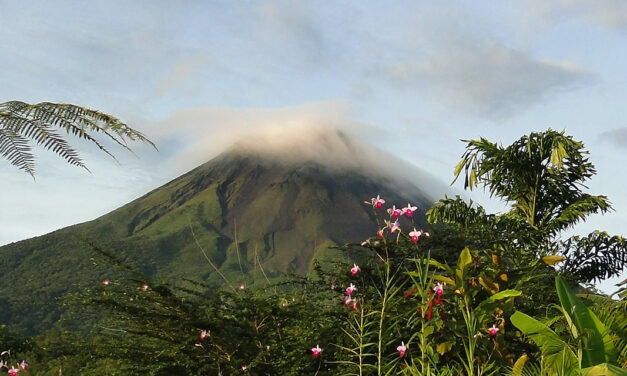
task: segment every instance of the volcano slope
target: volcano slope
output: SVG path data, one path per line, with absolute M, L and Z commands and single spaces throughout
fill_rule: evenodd
M 86 240 L 111 253 L 124 262 L 137 267 L 151 278 L 168 281 L 184 278 L 200 281 L 218 287 L 225 283 L 217 269 L 234 285 L 242 283 L 251 284 L 288 273 L 307 274 L 314 259 L 324 262 L 345 258 L 341 251 L 332 247 L 350 242 L 360 242 L 377 231 L 372 207 L 363 203 L 379 193 L 389 204 L 404 205 L 408 202 L 419 205 L 421 214 L 432 202 L 423 191 L 411 184 L 380 175 L 366 173 L 358 168 L 335 168 L 311 161 L 285 162 L 241 149 L 234 148 L 118 209 L 92 221 L 64 228 L 51 233 L 0 247 L 0 323 L 8 324 L 26 333 L 36 333 L 47 329 L 59 319 L 61 298 L 66 294 L 97 286 L 105 277 L 115 281 L 118 272 L 96 255 Z M 424 225 L 424 217 L 416 215 L 417 226 Z

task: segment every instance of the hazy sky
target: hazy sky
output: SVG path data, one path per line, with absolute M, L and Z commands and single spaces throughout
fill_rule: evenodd
M 0 245 L 95 218 L 139 196 L 207 160 L 239 138 L 269 127 L 290 128 L 322 124 L 342 127 L 449 183 L 464 146 L 460 139 L 484 137 L 507 144 L 524 134 L 549 128 L 564 130 L 586 144 L 599 173 L 589 184 L 592 193 L 608 195 L 616 211 L 577 227 L 579 233 L 598 228 L 627 235 L 627 201 L 623 168 L 627 163 L 627 2 L 620 0 L 436 1 L 339 1 L 335 2 L 279 1 L 22 1 L 0 0 L 0 102 L 12 100 L 76 103 L 114 114 L 149 136 L 159 145 L 159 153 L 142 146 L 135 147 L 137 157 L 114 148 L 121 165 L 76 140 L 93 175 L 67 164 L 50 152 L 37 152 L 37 182 L 1 160 Z M 486 202 L 479 193 L 470 194 L 473 199 Z

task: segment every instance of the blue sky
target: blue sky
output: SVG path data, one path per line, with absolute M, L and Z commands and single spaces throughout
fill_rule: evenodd
M 66 165 L 51 152 L 37 152 L 37 181 L 5 164 L 0 170 L 4 193 L 0 199 L 0 245 L 41 234 L 61 227 L 96 218 L 206 161 L 240 137 L 254 133 L 270 125 L 287 128 L 318 123 L 345 126 L 365 140 L 429 172 L 449 184 L 453 167 L 464 150 L 460 139 L 484 137 L 507 144 L 524 134 L 549 128 L 564 130 L 586 143 L 599 174 L 588 184 L 592 193 L 609 195 L 616 212 L 592 219 L 575 230 L 584 233 L 596 228 L 625 234 L 627 209 L 622 168 L 627 162 L 627 121 L 624 110 L 627 97 L 627 3 L 621 0 L 429 1 L 394 2 L 224 1 L 106 1 L 0 1 L 0 102 L 11 100 L 65 102 L 88 106 L 116 115 L 158 142 L 159 153 L 142 146 L 135 148 L 138 158 L 118 149 L 119 165 L 88 145 L 77 142 L 93 174 Z M 487 204 L 479 192 L 467 196 Z

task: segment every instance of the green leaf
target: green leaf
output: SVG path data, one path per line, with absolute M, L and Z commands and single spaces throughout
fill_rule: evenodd
M 540 349 L 547 367 L 557 373 L 562 370 L 571 371 L 579 367 L 579 362 L 577 357 L 568 344 L 563 341 L 560 337 L 547 326 L 541 322 L 521 312 L 517 311 L 512 315 L 510 319 L 513 325 L 517 327 L 521 332 L 532 339 Z
M 582 350 L 582 359 L 581 363 L 584 368 L 607 362 L 612 363 L 616 361 L 616 354 L 611 337 L 605 327 L 592 311 L 590 311 L 576 295 L 572 292 L 567 284 L 561 277 L 556 277 L 556 286 L 559 299 L 563 308 L 569 315 L 577 329 L 580 335 L 587 334 L 587 339 Z
M 462 286 L 464 275 L 464 269 L 472 263 L 472 258 L 469 247 L 465 247 L 460 254 L 457 266 L 456 274 L 457 280 L 457 285 Z
M 585 376 L 627 376 L 627 370 L 621 368 L 612 364 L 604 363 L 595 366 L 583 369 Z
M 546 264 L 549 265 L 553 265 L 557 263 L 559 263 L 565 260 L 566 259 L 562 256 L 556 255 L 550 255 L 542 257 L 542 261 Z
M 448 284 L 452 286 L 455 286 L 455 281 L 452 279 L 448 277 L 440 275 L 433 275 L 432 278 L 434 280 Z
M 522 295 L 520 291 L 511 289 L 509 289 L 497 293 L 489 297 L 480 303 L 475 310 L 475 313 L 481 322 L 483 317 L 492 313 L 497 306 L 498 300 L 509 298 Z
M 511 376 L 522 376 L 522 373 L 524 366 L 528 360 L 528 356 L 524 353 L 515 363 L 512 370 Z

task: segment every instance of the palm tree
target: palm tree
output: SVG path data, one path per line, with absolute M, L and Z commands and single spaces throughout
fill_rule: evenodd
M 141 133 L 131 128 L 115 117 L 95 110 L 76 105 L 44 102 L 35 104 L 30 104 L 19 101 L 0 102 L 0 155 L 8 160 L 11 164 L 35 177 L 35 164 L 31 143 L 34 143 L 54 152 L 69 163 L 89 170 L 80 157 L 78 152 L 67 142 L 63 133 L 87 140 L 91 142 L 108 155 L 115 159 L 114 155 L 99 141 L 94 137 L 98 133 L 105 135 L 123 148 L 132 151 L 128 145 L 129 141 L 139 141 L 144 142 L 156 148 L 154 144 Z
M 533 132 L 505 147 L 482 138 L 478 140 L 467 140 L 466 150 L 454 170 L 455 180 L 464 175 L 464 189 L 482 188 L 510 205 L 510 211 L 504 214 L 488 214 L 480 207 L 474 207 L 460 199 L 446 198 L 438 201 L 428 213 L 431 223 L 443 222 L 455 225 L 495 242 L 506 242 L 508 247 L 515 246 L 516 251 L 510 253 L 523 264 L 542 256 L 560 251 L 566 258 L 562 269 L 580 281 L 587 282 L 620 274 L 627 264 L 627 242 L 620 236 L 609 236 L 606 232 L 596 231 L 585 237 L 574 236 L 562 242 L 560 233 L 595 213 L 604 213 L 612 209 L 606 196 L 589 194 L 584 191 L 586 181 L 597 173 L 594 166 L 589 160 L 588 152 L 582 143 L 563 133 L 549 129 L 544 132 Z

